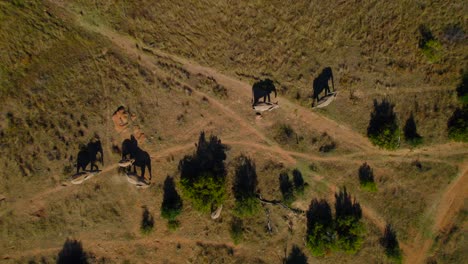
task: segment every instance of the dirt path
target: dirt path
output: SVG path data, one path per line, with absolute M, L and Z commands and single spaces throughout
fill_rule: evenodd
M 468 196 L 468 161 L 460 166 L 460 173 L 445 190 L 436 208 L 434 217 L 435 221 L 432 230 L 435 235 L 440 232 L 448 230 L 451 227 L 456 216 L 462 208 Z M 425 239 L 419 233 L 412 246 L 406 255 L 406 263 L 424 263 L 431 247 L 432 247 L 434 240 L 433 238 Z

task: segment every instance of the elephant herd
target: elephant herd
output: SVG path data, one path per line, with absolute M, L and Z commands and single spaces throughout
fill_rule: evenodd
M 325 96 L 329 95 L 331 92 L 329 84 L 329 81 L 331 81 L 333 91 L 335 90 L 334 85 L 332 69 L 329 67 L 325 67 L 318 76 L 314 79 L 312 87 L 313 88 L 312 92 L 313 92 L 312 98 L 313 98 L 312 106 L 320 100 L 320 94 L 325 90 Z M 252 87 L 252 107 L 254 108 L 259 102 L 263 97 L 263 103 L 271 103 L 270 95 L 273 91 L 276 99 L 277 91 L 273 81 L 267 78 L 268 79 L 257 81 Z
M 130 166 L 126 167 L 126 172 L 130 172 L 133 167 L 133 173 L 139 177 L 142 181 L 146 182 L 145 177 L 146 168 L 148 169 L 149 175 L 149 180 L 150 182 L 152 177 L 151 168 L 151 159 L 149 154 L 138 146 L 138 143 L 133 134 L 130 139 L 125 139 L 122 144 L 121 150 L 122 160 L 131 160 Z M 98 171 L 97 161 L 104 165 L 103 152 L 101 142 L 98 138 L 91 140 L 86 146 L 82 146 L 77 156 L 77 162 L 76 166 L 78 175 L 82 171 L 86 171 L 86 169 L 90 164 L 90 171 Z M 136 167 L 140 167 L 141 173 L 140 177 L 137 175 Z

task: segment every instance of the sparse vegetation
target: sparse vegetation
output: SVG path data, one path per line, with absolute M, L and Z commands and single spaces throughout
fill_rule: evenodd
M 217 207 L 222 204 L 226 196 L 225 183 L 225 179 L 226 173 L 224 161 L 227 158 L 225 152 L 226 148 L 216 136 L 211 135 L 207 142 L 204 131 L 200 133 L 196 152 L 192 155 L 184 157 L 179 163 L 178 167 L 181 174 L 181 185 L 183 193 L 187 198 L 191 200 L 195 208 L 203 212 L 208 212 L 213 207 Z
M 305 188 L 307 185 L 304 181 L 301 171 L 296 168 L 292 172 L 294 185 L 294 189 L 297 195 L 302 196 L 304 195 Z
M 296 135 L 297 136 L 294 130 L 289 124 L 283 124 L 278 124 L 276 128 L 275 127 L 276 133 L 275 131 L 274 139 L 278 142 L 282 144 L 288 144 L 294 141 L 295 143 L 296 139 Z

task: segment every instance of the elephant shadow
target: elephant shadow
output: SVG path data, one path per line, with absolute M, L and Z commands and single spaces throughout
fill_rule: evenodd
M 322 92 L 325 91 L 325 96 L 326 96 L 331 93 L 329 83 L 330 79 L 331 80 L 333 92 L 335 90 L 332 69 L 329 67 L 325 67 L 319 75 L 314 79 L 313 84 L 313 101 L 312 105 L 314 105 L 316 101 L 319 101 L 320 99 L 319 97 Z
M 84 172 L 89 164 L 91 164 L 90 171 L 96 171 L 100 168 L 95 164 L 99 161 L 104 166 L 103 155 L 103 151 L 101 143 L 99 139 L 93 139 L 86 145 L 81 146 L 80 150 L 77 156 L 77 175 L 80 171 L 80 168 Z
M 139 177 L 143 180 L 145 180 L 145 172 L 147 167 L 149 174 L 149 180 L 150 182 L 152 177 L 151 166 L 151 158 L 148 152 L 141 149 L 138 145 L 136 138 L 132 135 L 130 139 L 125 139 L 122 144 L 122 160 L 129 159 L 133 159 L 134 161 L 130 167 L 128 167 L 128 172 L 130 172 L 133 166 L 133 172 L 138 175 L 136 169 L 138 166 L 141 170 L 141 174 Z
M 256 82 L 252 87 L 252 93 L 253 97 L 252 102 L 252 107 L 253 107 L 258 104 L 260 99 L 263 98 L 263 102 L 269 102 L 271 101 L 270 97 L 270 93 L 274 92 L 276 99 L 277 93 L 276 88 L 272 80 L 270 79 L 266 79 Z

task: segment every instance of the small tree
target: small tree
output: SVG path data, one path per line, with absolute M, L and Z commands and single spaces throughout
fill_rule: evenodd
M 289 204 L 290 204 L 295 200 L 294 191 L 294 187 L 292 182 L 290 181 L 289 176 L 287 173 L 281 173 L 279 176 L 280 190 L 282 194 L 284 203 Z
M 255 163 L 251 159 L 241 154 L 236 160 L 236 166 L 234 178 L 233 191 L 236 201 L 235 209 L 235 213 L 240 216 L 247 216 L 252 215 L 258 212 L 259 206 L 259 202 L 256 196 L 257 190 L 257 183 L 258 185 Z
M 302 174 L 298 169 L 294 169 L 292 172 L 294 185 L 295 192 L 299 195 L 303 195 L 305 190 L 306 184 L 304 181 Z
M 307 257 L 301 250 L 297 245 L 293 245 L 292 250 L 288 257 L 284 259 L 283 263 L 286 264 L 308 264 Z
M 177 192 L 173 178 L 168 175 L 164 183 L 164 193 L 163 200 L 161 208 L 161 216 L 168 220 L 168 225 L 170 229 L 176 229 L 179 224 L 176 218 L 181 212 L 183 203 L 181 198 Z
M 358 251 L 362 245 L 364 228 L 360 220 L 362 217 L 362 213 L 360 205 L 354 200 L 352 200 L 351 196 L 347 192 L 346 188 L 343 188 L 339 193 L 335 194 L 336 203 L 335 204 L 336 217 L 335 221 L 335 225 L 338 238 L 337 241 L 337 247 L 349 253 L 354 253 Z
M 59 253 L 58 255 L 57 262 L 59 264 L 85 264 L 89 263 L 88 259 L 88 255 L 83 249 L 81 242 L 76 240 L 71 240 L 67 239 L 64 244 L 62 249 Z
M 372 168 L 366 163 L 363 163 L 360 167 L 358 171 L 359 179 L 361 188 L 368 191 L 373 192 L 377 191 L 377 189 L 376 185 L 374 181 L 374 177 Z
M 182 193 L 191 200 L 195 208 L 201 211 L 206 212 L 210 211 L 212 207 L 217 207 L 221 205 L 224 200 L 226 195 L 225 182 L 226 171 L 224 162 L 226 158 L 226 148 L 216 136 L 211 135 L 208 142 L 203 131 L 201 132 L 197 146 L 197 150 L 193 155 L 185 156 L 179 163 L 178 168 L 181 174 L 181 181 Z
M 396 115 L 394 111 L 394 105 L 384 99 L 380 104 L 374 99 L 374 110 L 371 114 L 371 117 L 367 131 L 368 136 L 370 140 L 373 144 L 383 148 L 392 150 L 398 148 L 400 135 L 399 134 L 399 128 L 397 123 L 397 119 Z
M 454 112 L 453 114 L 448 121 L 447 125 L 449 138 L 450 138 L 456 141 L 468 142 L 468 105 L 466 105 L 461 108 L 457 108 Z
M 335 234 L 333 226 L 332 216 L 330 206 L 326 200 L 321 200 L 313 199 L 311 203 L 307 212 L 307 236 L 306 240 L 307 246 L 311 252 L 312 256 L 323 256 L 333 248 L 335 240 Z
M 385 252 L 388 257 L 397 263 L 401 263 L 402 261 L 402 253 L 396 236 L 396 232 L 395 232 L 390 224 L 387 224 L 383 236 L 380 241 L 382 246 L 385 248 Z
M 407 120 L 404 127 L 404 134 L 406 142 L 413 146 L 421 145 L 422 141 L 422 137 L 418 134 L 416 126 L 416 123 L 414 119 L 413 113 L 412 112 L 410 116 Z
M 231 237 L 234 242 L 234 244 L 239 244 L 241 241 L 243 237 L 243 223 L 242 219 L 235 217 L 234 217 L 231 222 L 230 225 L 230 233 Z
M 152 232 L 154 225 L 154 221 L 153 217 L 147 208 L 148 207 L 144 207 L 140 229 L 143 234 L 148 234 Z

